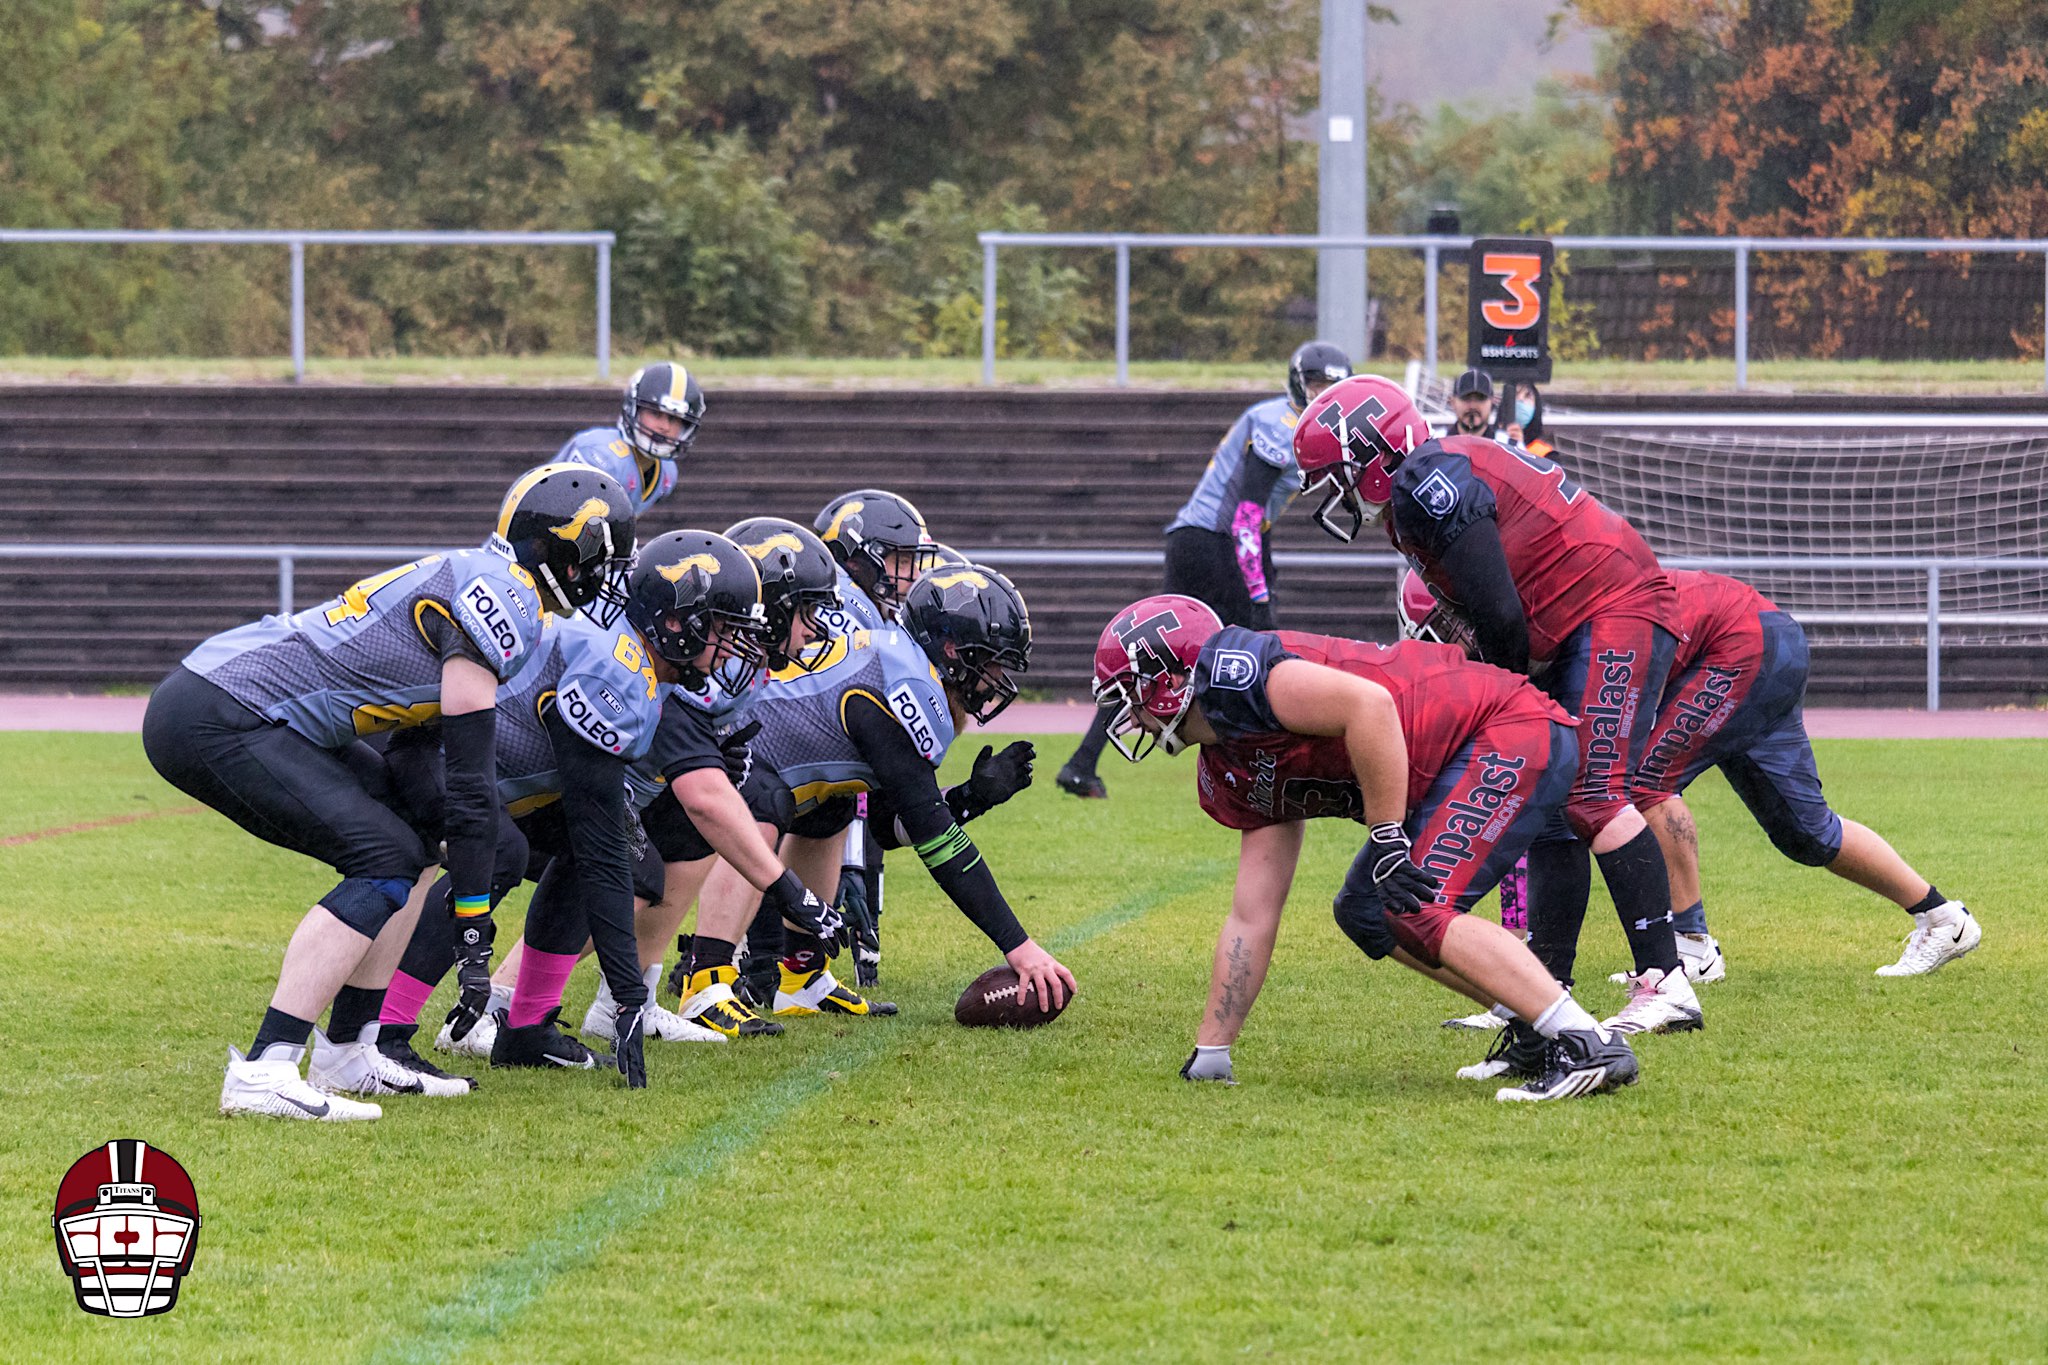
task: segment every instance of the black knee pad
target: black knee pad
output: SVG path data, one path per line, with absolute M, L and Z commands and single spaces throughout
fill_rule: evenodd
M 404 904 L 413 887 L 411 879 L 350 877 L 344 880 L 322 900 L 321 904 L 341 922 L 367 937 L 374 938 Z
M 1398 943 L 1387 925 L 1383 910 L 1376 896 L 1351 892 L 1347 890 L 1338 895 L 1333 904 L 1333 913 L 1339 927 L 1370 959 L 1379 960 L 1391 955 Z
M 1839 855 L 1840 845 L 1838 840 L 1832 845 L 1790 819 L 1781 822 L 1775 820 L 1766 825 L 1766 833 L 1773 845 L 1785 856 L 1799 864 L 1812 867 L 1827 867 Z

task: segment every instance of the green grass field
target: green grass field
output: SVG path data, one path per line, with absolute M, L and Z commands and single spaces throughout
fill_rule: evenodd
M 2019 1359 L 2048 1349 L 2048 1056 L 2025 1002 L 2048 969 L 2048 936 L 2031 901 L 2048 742 L 1834 742 L 1820 753 L 1832 796 L 1973 905 L 1987 927 L 1981 951 L 1931 979 L 1879 981 L 1908 922 L 1853 887 L 1777 858 L 1716 776 L 1695 788 L 1712 913 L 1733 977 L 1705 991 L 1706 1033 L 1642 1041 L 1643 1083 L 1621 1095 L 1561 1106 L 1505 1106 L 1450 1073 L 1484 1046 L 1436 1027 L 1456 1002 L 1421 979 L 1359 957 L 1330 922 L 1327 901 L 1358 840 L 1355 826 L 1315 828 L 1272 978 L 1237 1052 L 1238 1088 L 1180 1083 L 1234 860 L 1234 839 L 1195 810 L 1190 759 L 1112 766 L 1112 801 L 1084 807 L 1043 784 L 975 828 L 1027 925 L 1076 971 L 1083 993 L 1064 1019 L 1031 1035 L 965 1032 L 950 1021 L 953 996 L 995 956 L 911 863 L 892 868 L 883 975 L 899 1019 L 794 1023 L 787 1037 L 718 1049 L 650 1044 L 651 1090 L 629 1094 L 609 1074 L 490 1074 L 469 1100 L 391 1102 L 381 1123 L 340 1128 L 221 1118 L 214 1112 L 226 1044 L 248 1042 L 294 919 L 333 877 L 206 814 L 179 814 L 0 848 L 0 1355 L 21 1360 L 1012 1360 L 1825 1358 Z M 80 1153 L 113 1137 L 143 1137 L 180 1158 L 196 1178 L 205 1218 L 196 1271 L 169 1317 L 116 1323 L 79 1313 L 55 1257 L 49 1219 L 57 1178 Z M 189 804 L 151 775 L 132 736 L 0 735 L 0 837 Z M 1625 948 L 1603 901 L 1588 919 L 1580 998 L 1608 1012 Z M 572 1019 L 593 990 L 588 964 L 569 987 Z
M 2041 361 L 2017 359 L 1974 361 L 1911 361 L 1751 360 L 1748 387 L 1759 393 L 1929 394 L 1936 395 L 2039 394 L 2045 386 Z M 979 357 L 894 359 L 694 357 L 689 366 L 709 385 L 726 387 L 947 388 L 979 385 Z M 310 358 L 307 379 L 313 383 L 410 385 L 437 383 L 500 385 L 599 384 L 593 356 L 586 354 L 541 356 Z M 288 358 L 79 358 L 0 356 L 0 385 L 67 383 L 213 384 L 286 382 L 293 376 Z M 1712 360 L 1559 362 L 1551 389 L 1563 393 L 1715 393 L 1735 391 L 1733 357 Z M 1282 361 L 1247 363 L 1134 360 L 1129 367 L 1133 387 L 1277 389 Z M 997 380 L 1002 386 L 1096 389 L 1114 386 L 1114 364 L 1108 357 L 1090 360 L 1005 359 L 998 363 Z M 613 381 L 621 382 L 638 365 L 669 356 L 614 356 Z M 1388 359 L 1376 367 L 1398 377 L 1405 362 Z M 1441 366 L 1446 377 L 1463 367 L 1451 356 Z

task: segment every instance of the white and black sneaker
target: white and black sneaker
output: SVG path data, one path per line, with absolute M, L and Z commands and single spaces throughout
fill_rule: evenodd
M 242 1114 L 326 1122 L 377 1120 L 381 1115 L 381 1106 L 320 1092 L 300 1076 L 298 1067 L 305 1048 L 283 1043 L 272 1043 L 257 1058 L 248 1058 L 231 1046 L 220 1101 L 220 1112 L 225 1115 Z
M 1915 916 L 1915 928 L 1907 939 L 1902 954 L 1896 962 L 1876 969 L 1876 976 L 1897 977 L 1928 974 L 1972 951 L 1982 942 L 1982 928 L 1961 902 L 1947 901 L 1932 910 Z
M 377 1026 L 375 1041 L 376 1050 L 390 1061 L 407 1070 L 426 1077 L 465 1084 L 469 1089 L 475 1089 L 478 1081 L 473 1077 L 448 1073 L 418 1054 L 412 1044 L 418 1025 L 381 1024 Z
M 501 1019 L 490 1058 L 492 1067 L 550 1067 L 570 1069 L 592 1069 L 601 1062 L 607 1066 L 614 1065 L 609 1054 L 594 1052 L 558 1026 L 559 1005 L 536 1024 L 516 1028 Z
M 306 1079 L 313 1086 L 328 1093 L 377 1097 L 405 1095 L 455 1097 L 469 1094 L 473 1087 L 465 1079 L 448 1076 L 432 1077 L 407 1069 L 383 1055 L 373 1043 L 379 1024 L 365 1026 L 364 1036 L 351 1043 L 335 1043 L 316 1027 Z
M 1548 1049 L 1548 1065 L 1543 1074 L 1518 1086 L 1501 1088 L 1495 1095 L 1499 1102 L 1540 1102 L 1584 1097 L 1609 1092 L 1637 1082 L 1640 1065 L 1624 1038 L 1603 1030 L 1568 1030 L 1559 1034 Z
M 1466 1080 L 1532 1079 L 1542 1075 L 1549 1068 L 1551 1043 L 1528 1024 L 1518 1019 L 1510 1019 L 1501 1033 L 1496 1035 L 1484 1060 L 1458 1069 L 1457 1078 Z
M 1704 1028 L 1704 1016 L 1690 978 L 1682 966 L 1666 970 L 1653 968 L 1627 976 L 1630 1000 L 1617 1014 L 1601 1022 L 1606 1029 L 1619 1034 L 1687 1032 Z

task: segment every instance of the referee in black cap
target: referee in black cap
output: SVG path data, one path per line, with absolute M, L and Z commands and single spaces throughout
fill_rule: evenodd
M 1459 375 L 1453 386 L 1451 403 L 1456 433 L 1494 438 L 1496 433 L 1494 414 L 1494 385 L 1490 376 L 1480 369 L 1468 369 Z

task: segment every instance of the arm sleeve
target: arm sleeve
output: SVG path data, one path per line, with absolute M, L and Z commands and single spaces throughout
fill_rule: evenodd
M 456 915 L 481 914 L 489 909 L 497 840 L 497 813 L 495 763 L 495 711 L 490 709 L 443 717 L 441 727 L 446 777 L 443 823 L 447 847 L 446 861 Z
M 1495 521 L 1490 517 L 1475 521 L 1446 547 L 1438 562 L 1439 572 L 1472 626 L 1484 662 L 1525 674 L 1529 665 L 1529 639 L 1525 613 L 1506 560 Z
M 1237 481 L 1231 527 L 1231 538 L 1236 561 L 1252 602 L 1265 602 L 1269 595 L 1263 560 L 1263 538 L 1266 506 L 1282 471 L 1262 458 L 1248 457 L 1242 463 Z
M 593 933 L 602 925 L 633 925 L 633 852 L 627 826 L 623 760 L 594 746 L 550 708 L 546 721 L 562 789 L 562 807 L 569 843 L 579 868 L 579 880 Z
M 444 607 L 442 611 L 428 611 L 421 613 L 421 629 L 430 647 L 434 650 L 439 661 L 445 663 L 451 658 L 460 657 L 496 671 L 497 665 L 486 659 L 468 634 L 454 624 Z
M 725 768 L 725 759 L 716 737 L 716 721 L 707 713 L 670 696 L 664 703 L 649 758 L 664 778 L 671 781 L 688 772 L 708 768 Z
M 852 694 L 843 706 L 847 732 L 889 798 L 905 836 L 946 896 L 1006 955 L 1028 939 L 977 847 L 956 821 L 938 789 L 934 770 L 898 722 L 865 692 Z

